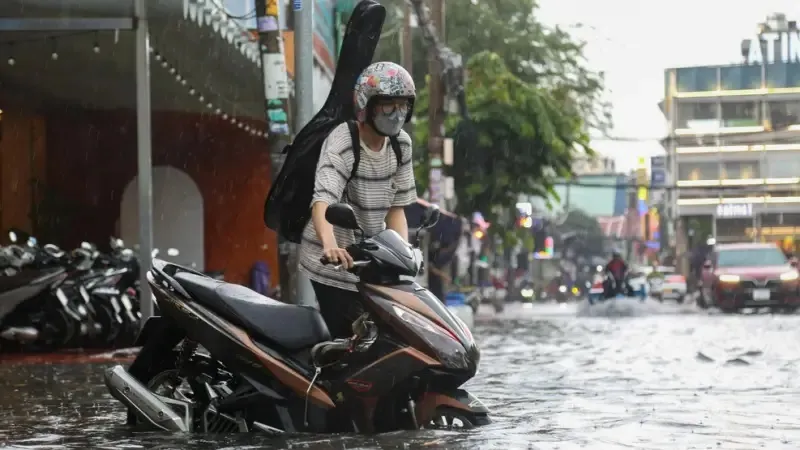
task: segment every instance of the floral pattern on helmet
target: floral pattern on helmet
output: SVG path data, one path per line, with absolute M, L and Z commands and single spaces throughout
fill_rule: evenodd
M 362 72 L 357 81 L 354 90 L 354 98 L 356 119 L 363 122 L 366 118 L 366 108 L 369 100 L 376 96 L 415 98 L 416 92 L 413 77 L 401 66 L 392 62 L 378 62 L 370 65 Z

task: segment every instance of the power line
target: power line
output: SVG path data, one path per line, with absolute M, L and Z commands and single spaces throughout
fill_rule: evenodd
M 782 184 L 767 184 L 734 186 L 729 185 L 711 186 L 691 186 L 665 185 L 653 186 L 649 184 L 624 183 L 612 184 L 562 181 L 557 181 L 552 184 L 556 186 L 565 186 L 595 188 L 614 189 L 631 189 L 646 188 L 653 191 L 690 190 L 710 191 L 719 190 L 741 190 L 743 189 L 753 191 L 758 188 L 775 187 L 785 187 L 788 189 L 800 188 L 800 183 Z

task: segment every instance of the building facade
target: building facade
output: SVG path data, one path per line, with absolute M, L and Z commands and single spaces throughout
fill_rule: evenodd
M 794 22 L 782 22 L 780 30 L 762 23 L 761 32 L 756 38 L 742 43 L 743 64 L 667 69 L 665 76 L 666 98 L 663 108 L 669 121 L 670 135 L 665 141 L 672 183 L 677 187 L 670 197 L 671 215 L 680 219 L 679 231 L 688 246 L 714 235 L 718 241 L 780 241 L 800 235 L 800 35 Z
M 573 161 L 572 170 L 576 175 L 601 175 L 614 174 L 616 171 L 615 159 L 600 155 L 597 155 L 593 157 L 586 156 L 577 158 Z

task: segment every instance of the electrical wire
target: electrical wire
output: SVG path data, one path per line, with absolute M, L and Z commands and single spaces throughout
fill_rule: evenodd
M 554 186 L 565 186 L 595 188 L 612 189 L 631 189 L 646 188 L 652 191 L 666 191 L 679 190 L 706 191 L 729 190 L 763 191 L 763 188 L 772 187 L 784 187 L 790 190 L 800 187 L 800 183 L 782 184 L 767 184 L 739 186 L 722 185 L 718 186 L 689 186 L 667 185 L 652 186 L 649 184 L 623 183 L 615 184 L 589 183 L 577 181 L 576 182 L 564 181 L 558 181 L 553 183 Z

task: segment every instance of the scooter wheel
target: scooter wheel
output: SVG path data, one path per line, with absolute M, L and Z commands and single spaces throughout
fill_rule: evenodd
M 101 325 L 102 329 L 100 335 L 93 339 L 92 344 L 99 347 L 109 347 L 114 341 L 120 332 L 123 325 L 116 321 L 113 312 L 109 306 L 104 304 L 95 304 L 95 320 Z

